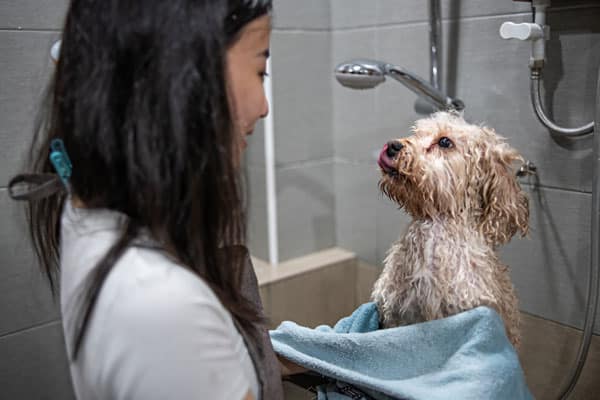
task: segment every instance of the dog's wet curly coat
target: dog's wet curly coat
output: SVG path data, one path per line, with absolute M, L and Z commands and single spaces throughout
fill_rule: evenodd
M 417 121 L 412 136 L 391 142 L 383 150 L 379 162 L 382 172 L 380 189 L 414 218 L 405 234 L 392 246 L 387 255 L 383 272 L 375 284 L 372 297 L 378 306 L 383 327 L 404 325 L 441 318 L 482 305 L 494 308 L 504 320 L 508 337 L 516 347 L 520 343 L 518 302 L 510 279 L 508 267 L 500 261 L 496 251 L 499 246 L 505 244 L 518 232 L 527 234 L 529 211 L 527 197 L 518 184 L 512 163 L 523 160 L 521 156 L 490 128 L 469 124 L 459 114 L 440 112 L 428 118 Z M 387 151 L 388 146 L 393 146 L 394 151 Z

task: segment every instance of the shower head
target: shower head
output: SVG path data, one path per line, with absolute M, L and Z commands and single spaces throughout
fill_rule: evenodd
M 421 78 L 414 74 L 399 67 L 386 63 L 378 61 L 365 59 L 357 59 L 339 64 L 335 70 L 336 79 L 344 86 L 355 89 L 367 89 L 372 88 L 385 81 L 385 75 L 390 76 L 404 85 L 419 96 L 439 109 L 443 110 L 447 110 L 451 109 L 460 111 L 465 107 L 463 102 L 458 99 L 449 97 Z
M 352 61 L 340 64 L 337 66 L 335 71 L 336 79 L 344 86 L 355 89 L 370 89 L 385 81 L 385 66 L 377 61 L 367 60 L 352 60 Z

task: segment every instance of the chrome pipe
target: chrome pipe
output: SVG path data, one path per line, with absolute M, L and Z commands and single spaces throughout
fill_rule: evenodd
M 439 45 L 441 28 L 441 13 L 439 0 L 429 0 L 429 25 L 430 29 L 429 33 L 430 41 L 430 83 L 437 89 L 441 89 L 441 83 L 440 85 L 441 75 L 439 67 L 441 63 L 441 46 Z
M 439 109 L 452 109 L 460 111 L 464 109 L 464 104 L 461 100 L 447 96 L 438 89 L 434 87 L 422 78 L 394 65 L 388 64 L 386 67 L 388 75 L 402 83 L 409 89 L 435 106 Z

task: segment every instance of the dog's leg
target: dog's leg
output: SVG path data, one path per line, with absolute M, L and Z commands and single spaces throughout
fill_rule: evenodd
M 508 266 L 501 264 L 497 271 L 497 279 L 499 283 L 499 287 L 501 292 L 499 297 L 501 300 L 499 312 L 504 321 L 507 335 L 514 347 L 518 349 L 521 343 L 520 322 L 520 312 L 518 306 L 518 300 L 512 283 L 510 279 L 509 270 Z

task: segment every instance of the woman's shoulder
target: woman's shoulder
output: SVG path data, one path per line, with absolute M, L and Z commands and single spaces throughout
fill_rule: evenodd
M 142 234 L 123 254 L 117 261 L 103 284 L 97 306 L 109 308 L 113 313 L 115 307 L 121 309 L 126 305 L 136 306 L 135 300 L 140 298 L 143 308 L 152 303 L 166 304 L 173 307 L 208 305 L 212 305 L 221 311 L 225 311 L 217 297 L 206 282 L 201 277 L 177 262 L 151 240 Z M 77 301 L 77 293 L 93 273 L 95 265 L 99 262 L 117 240 L 124 215 L 114 211 L 101 209 L 76 209 L 69 204 L 65 206 L 62 218 L 61 257 L 61 296 L 68 301 Z
M 94 308 L 89 334 L 100 342 L 112 342 L 113 338 L 122 335 L 123 340 L 131 340 L 130 330 L 139 331 L 140 327 L 159 333 L 177 329 L 181 331 L 198 328 L 197 321 L 206 321 L 206 326 L 232 338 L 237 332 L 231 316 L 211 288 L 201 277 L 176 261 L 152 241 L 141 237 L 130 246 L 117 261 L 103 283 Z M 66 329 L 72 332 L 81 300 L 81 292 L 94 272 L 94 268 L 118 238 L 121 214 L 107 210 L 78 210 L 66 206 L 62 225 L 61 262 L 61 306 Z

